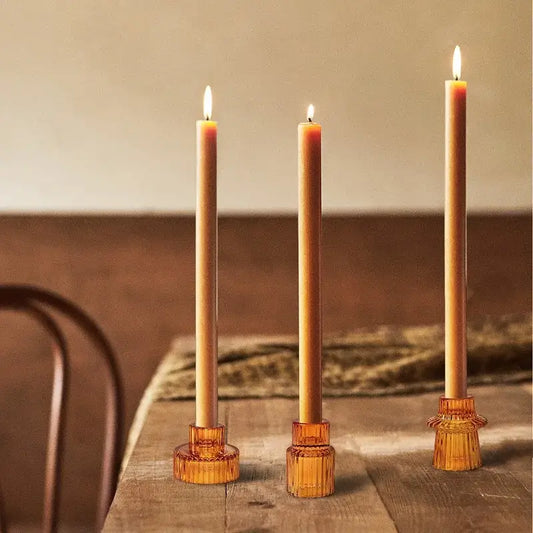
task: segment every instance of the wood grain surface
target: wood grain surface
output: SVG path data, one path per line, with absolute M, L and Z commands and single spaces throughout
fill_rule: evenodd
M 431 464 L 434 433 L 425 427 L 425 419 L 437 411 L 438 395 L 429 393 L 409 396 L 370 398 L 331 398 L 324 401 L 325 416 L 331 421 L 332 443 L 337 453 L 335 494 L 327 498 L 307 500 L 290 497 L 285 490 L 285 451 L 290 442 L 291 421 L 298 413 L 297 399 L 243 399 L 220 402 L 228 429 L 228 441 L 239 447 L 241 454 L 241 478 L 235 483 L 217 486 L 197 486 L 175 481 L 172 475 L 172 450 L 187 439 L 187 424 L 194 418 L 194 403 L 190 401 L 160 401 L 149 405 L 140 434 L 125 469 L 104 530 L 108 532 L 169 531 L 286 532 L 322 531 L 417 532 L 498 531 L 505 527 L 517 533 L 531 531 L 531 387 L 526 385 L 477 386 L 472 390 L 480 413 L 488 417 L 489 425 L 479 433 L 485 465 L 478 471 L 457 473 L 433 470 Z

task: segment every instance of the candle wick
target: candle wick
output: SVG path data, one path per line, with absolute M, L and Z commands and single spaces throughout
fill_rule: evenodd
M 457 81 L 459 80 L 459 78 L 456 74 L 456 76 L 454 76 L 454 80 Z
M 312 122 L 312 118 L 310 117 L 308 117 L 308 122 L 312 123 L 310 122 Z

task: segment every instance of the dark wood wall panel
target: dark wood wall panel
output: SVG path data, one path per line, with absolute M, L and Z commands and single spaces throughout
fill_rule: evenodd
M 4 216 L 0 218 L 0 279 L 4 282 L 31 283 L 52 289 L 82 305 L 105 329 L 118 353 L 126 387 L 127 419 L 129 423 L 143 390 L 174 335 L 194 333 L 194 221 L 193 217 L 71 216 Z M 411 324 L 443 321 L 443 217 L 429 216 L 390 216 L 328 217 L 324 220 L 323 242 L 324 330 L 339 331 L 382 323 Z M 297 332 L 297 226 L 296 217 L 223 217 L 220 221 L 219 328 L 221 334 L 290 333 Z M 28 320 L 12 313 L 3 313 L 0 319 L 0 473 L 10 513 L 18 522 L 39 520 L 51 366 L 46 336 Z M 531 308 L 531 216 L 475 216 L 469 217 L 469 315 L 523 312 Z M 103 389 L 98 365 L 87 343 L 69 328 L 74 359 L 72 403 L 69 410 L 67 452 L 62 513 L 70 522 L 89 523 L 93 518 L 102 430 Z M 169 420 L 169 424 L 190 422 Z

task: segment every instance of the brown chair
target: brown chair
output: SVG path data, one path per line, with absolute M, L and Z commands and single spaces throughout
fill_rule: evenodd
M 54 361 L 54 372 L 47 452 L 46 459 L 42 530 L 48 533 L 55 531 L 57 526 L 57 515 L 61 478 L 62 452 L 65 429 L 65 413 L 69 376 L 69 363 L 67 346 L 62 331 L 48 311 L 56 311 L 73 321 L 87 336 L 103 359 L 106 371 L 106 415 L 101 484 L 97 513 L 97 528 L 102 527 L 116 488 L 120 464 L 120 456 L 123 422 L 122 385 L 114 351 L 99 326 L 78 306 L 53 292 L 36 287 L 24 285 L 0 285 L 0 308 L 24 312 L 34 318 L 51 336 Z M 6 517 L 2 512 L 2 495 L 0 490 L 0 532 L 7 531 Z

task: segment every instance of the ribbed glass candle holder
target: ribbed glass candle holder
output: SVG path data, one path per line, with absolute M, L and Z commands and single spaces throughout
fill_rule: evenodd
M 292 445 L 287 450 L 286 456 L 287 464 L 287 491 L 295 497 L 321 497 L 331 495 L 334 491 L 334 474 L 335 450 L 329 443 L 330 426 L 328 420 L 320 423 L 301 423 L 294 420 L 292 430 Z
M 176 447 L 174 454 L 174 477 L 185 482 L 201 484 L 214 484 L 235 481 L 239 476 L 239 450 L 235 447 L 225 443 L 225 426 L 221 425 L 211 428 L 206 428 L 189 425 L 189 443 Z
M 479 442 L 478 429 L 487 424 L 487 418 L 476 414 L 474 400 L 471 395 L 465 398 L 440 398 L 438 415 L 427 420 L 427 426 L 436 429 L 433 462 L 433 466 L 438 469 L 452 471 L 461 471 L 479 468 L 482 464 Z

